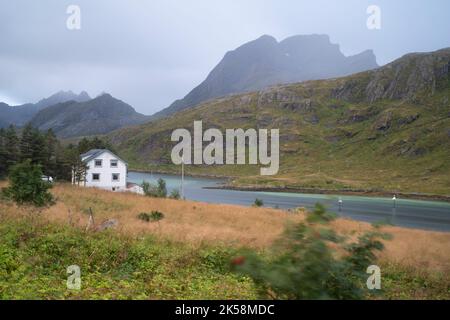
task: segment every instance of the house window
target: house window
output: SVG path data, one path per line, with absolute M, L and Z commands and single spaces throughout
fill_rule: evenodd
M 95 167 L 102 167 L 102 160 L 100 159 L 96 159 L 95 162 Z
M 117 168 L 118 166 L 118 160 L 110 160 L 110 167 L 113 168 Z
M 100 181 L 100 174 L 98 173 L 93 173 L 92 176 L 92 180 L 95 181 Z
M 115 182 L 119 181 L 120 176 L 119 173 L 113 173 L 112 176 L 112 181 L 117 181 Z

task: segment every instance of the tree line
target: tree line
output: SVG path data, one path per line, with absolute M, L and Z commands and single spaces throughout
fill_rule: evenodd
M 85 138 L 81 139 L 78 143 L 63 144 L 56 136 L 52 129 L 42 132 L 28 124 L 20 130 L 12 125 L 5 129 L 0 127 L 0 178 L 7 177 L 10 167 L 23 162 L 28 161 L 32 164 L 40 165 L 43 175 L 49 176 L 56 180 L 71 181 L 73 168 L 80 166 L 80 154 L 84 153 L 92 149 L 113 149 L 110 144 L 97 137 L 89 139 Z

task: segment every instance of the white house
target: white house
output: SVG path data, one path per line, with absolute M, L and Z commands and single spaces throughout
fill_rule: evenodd
M 83 181 L 81 181 L 82 185 L 88 187 L 94 187 L 107 190 L 121 192 L 126 192 L 143 193 L 140 186 L 137 186 L 133 184 L 127 183 L 127 171 L 128 173 L 127 163 L 112 152 L 106 149 L 93 149 L 85 153 L 80 156 L 81 160 L 86 166 L 86 170 Z M 74 175 L 72 180 L 74 184 L 79 184 Z

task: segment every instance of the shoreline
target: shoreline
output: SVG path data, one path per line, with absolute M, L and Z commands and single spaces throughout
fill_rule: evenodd
M 239 177 L 226 176 L 209 174 L 205 174 L 197 173 L 199 174 L 186 173 L 185 171 L 185 177 L 201 178 L 210 179 L 220 179 L 229 181 L 229 180 L 234 178 L 238 178 Z M 162 174 L 169 175 L 180 176 L 180 173 L 176 173 L 171 171 L 157 170 L 151 171 L 140 169 L 129 169 L 129 172 L 134 172 L 152 174 Z
M 435 201 L 450 202 L 450 196 L 440 195 L 413 193 L 394 192 L 359 190 L 344 190 L 322 189 L 310 188 L 274 187 L 239 186 L 223 185 L 224 186 L 212 187 L 205 187 L 205 189 L 232 190 L 238 191 L 269 192 L 290 193 L 313 194 L 343 195 L 350 195 L 372 197 L 391 197 L 395 194 L 399 198 L 415 200 L 424 200 Z
M 227 184 L 230 180 L 239 177 L 226 176 L 207 174 L 195 174 L 185 173 L 185 176 L 196 178 L 213 179 L 220 179 L 225 180 L 225 184 L 215 187 L 204 187 L 205 189 L 228 190 L 238 191 L 269 192 L 290 193 L 313 194 L 344 195 L 350 195 L 372 197 L 391 197 L 395 194 L 396 196 L 404 199 L 437 201 L 450 202 L 450 195 L 422 194 L 424 193 L 404 192 L 374 191 L 361 189 L 328 189 L 292 187 L 271 187 L 249 186 L 236 186 Z M 161 170 L 151 171 L 135 169 L 131 169 L 128 171 L 151 174 L 151 173 L 158 174 L 174 175 L 178 176 L 179 174 L 173 172 Z

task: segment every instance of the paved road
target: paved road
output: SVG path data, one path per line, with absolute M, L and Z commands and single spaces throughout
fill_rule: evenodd
M 256 198 L 262 199 L 265 206 L 284 208 L 304 207 L 310 209 L 318 202 L 325 204 L 330 210 L 341 216 L 368 222 L 388 222 L 399 226 L 429 230 L 443 231 L 450 232 L 450 203 L 445 202 L 399 199 L 395 202 L 390 198 L 377 198 L 357 196 L 350 196 L 303 194 L 267 192 L 240 191 L 216 189 L 204 189 L 204 187 L 212 187 L 217 186 L 224 180 L 186 177 L 185 182 L 185 195 L 187 199 L 204 202 L 233 204 L 251 206 Z M 168 175 L 129 172 L 128 180 L 139 184 L 144 180 L 155 183 L 158 178 L 166 179 L 168 189 L 180 188 L 180 177 Z M 341 211 L 339 209 L 339 197 L 342 201 Z

